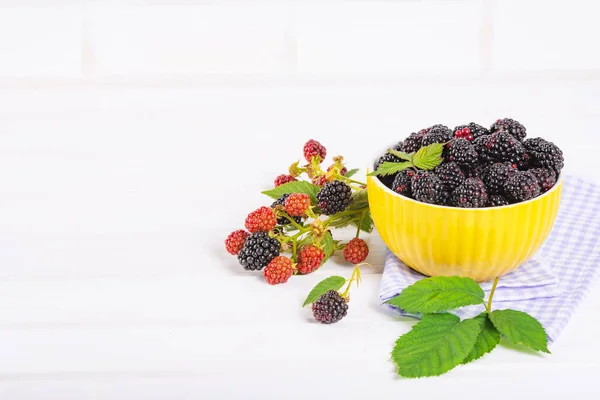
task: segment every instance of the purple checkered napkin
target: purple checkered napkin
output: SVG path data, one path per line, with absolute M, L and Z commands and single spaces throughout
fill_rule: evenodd
M 501 278 L 495 293 L 493 303 L 493 309 L 513 309 L 526 312 L 537 318 L 545 328 L 551 341 L 555 340 L 568 322 L 573 312 L 588 291 L 597 273 L 600 262 L 600 187 L 575 177 L 566 177 L 563 188 L 563 196 L 555 225 L 548 239 L 532 259 L 521 266 L 515 271 Z M 388 251 L 379 294 L 381 301 L 384 302 L 396 296 L 405 288 L 425 276 L 409 268 Z M 483 306 L 469 306 L 456 311 L 461 318 L 470 318 L 483 311 Z M 491 282 L 480 284 L 488 296 L 491 287 Z M 404 315 L 408 315 L 398 309 L 388 305 L 392 309 Z

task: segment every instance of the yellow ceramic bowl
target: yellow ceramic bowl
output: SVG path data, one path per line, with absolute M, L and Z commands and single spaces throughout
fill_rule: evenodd
M 501 207 L 471 209 L 455 208 L 422 203 L 400 195 L 385 187 L 378 178 L 368 176 L 368 192 L 369 204 L 375 225 L 384 242 L 394 254 L 410 267 L 428 276 L 449 276 L 456 275 L 470 277 L 478 281 L 489 280 L 513 271 L 533 255 L 547 238 L 555 221 L 560 201 L 563 182 L 561 177 L 551 190 L 536 198 L 525 202 Z

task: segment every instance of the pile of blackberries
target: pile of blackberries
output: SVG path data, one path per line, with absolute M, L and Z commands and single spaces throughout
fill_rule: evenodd
M 412 153 L 432 143 L 444 143 L 443 160 L 434 170 L 426 171 L 407 169 L 393 175 L 378 177 L 382 182 L 391 189 L 402 195 L 422 202 L 447 206 L 467 208 L 496 207 L 525 201 L 536 197 L 552 188 L 556 183 L 564 164 L 563 152 L 554 144 L 541 138 L 526 139 L 526 128 L 516 120 L 506 118 L 495 121 L 489 130 L 480 125 L 473 123 L 458 126 L 452 130 L 446 126 L 439 124 L 410 134 L 409 137 L 393 146 L 394 150 Z M 374 164 L 375 171 L 383 162 L 402 162 L 403 160 L 390 153 L 385 153 Z

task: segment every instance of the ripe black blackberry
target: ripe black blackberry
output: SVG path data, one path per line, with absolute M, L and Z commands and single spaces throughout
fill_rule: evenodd
M 419 171 L 412 179 L 411 185 L 414 198 L 418 201 L 433 204 L 445 205 L 448 195 L 448 193 L 444 185 L 440 179 L 431 171 Z
M 467 178 L 466 181 L 455 189 L 451 196 L 451 205 L 463 208 L 476 208 L 485 207 L 488 202 L 488 195 L 484 183 L 478 178 Z
M 510 204 L 508 200 L 503 196 L 502 195 L 492 194 L 494 195 L 489 195 L 488 206 L 491 207 L 495 207 L 508 205 Z
M 385 154 L 378 158 L 374 164 L 374 172 L 385 162 L 401 162 L 402 160 L 396 156 L 386 152 Z M 395 176 L 396 175 L 389 175 L 385 176 L 377 176 L 383 184 L 391 189 Z
M 531 172 L 531 173 L 536 177 L 540 186 L 542 192 L 545 192 L 551 189 L 555 184 L 557 180 L 556 174 L 553 169 L 543 168 L 534 168 L 527 171 Z
M 524 167 L 527 163 L 528 157 L 525 148 L 522 143 L 511 135 L 505 132 L 497 132 L 489 135 L 482 136 L 474 140 L 473 144 L 479 156 L 480 163 L 499 162 L 509 161 L 513 164 L 520 168 Z
M 313 314 L 316 320 L 325 324 L 331 324 L 340 321 L 343 317 L 347 315 L 348 305 L 346 301 L 337 291 L 330 290 L 324 294 L 316 301 L 312 305 Z
M 412 133 L 404 140 L 403 145 L 403 152 L 410 153 L 415 152 L 422 147 L 422 140 L 424 136 L 427 132 L 427 130 L 420 130 L 422 131 Z
M 277 239 L 269 237 L 269 233 L 262 231 L 258 231 L 258 232 L 251 234 L 238 254 L 238 259 L 241 265 L 247 270 L 260 270 L 268 265 L 271 260 L 280 254 L 280 244 Z
M 324 187 L 316 194 L 318 205 L 324 215 L 331 215 L 345 210 L 348 206 L 351 200 L 352 192 L 351 188 L 345 183 L 335 179 L 334 181 L 325 183 Z
M 509 177 L 517 171 L 514 167 L 510 162 L 505 162 L 503 163 L 496 163 L 492 165 L 483 171 L 481 175 L 482 180 L 486 186 L 488 194 L 502 194 L 503 190 L 504 184 Z
M 537 167 L 552 168 L 558 175 L 564 166 L 564 160 L 562 151 L 553 143 L 540 138 L 526 139 L 523 144 L 529 154 L 530 160 L 530 166 Z
M 399 142 L 395 144 L 392 148 L 397 151 L 403 151 L 404 143 L 403 141 L 399 141 Z
M 441 164 L 434 169 L 434 172 L 445 186 L 448 192 L 452 192 L 456 187 L 463 183 L 466 178 L 465 174 L 458 165 L 454 162 L 449 162 Z
M 478 159 L 478 154 L 473 145 L 467 139 L 463 138 L 458 138 L 449 143 L 448 160 L 452 162 L 456 162 L 460 166 L 466 168 L 472 168 L 477 163 Z
M 526 128 L 522 124 L 515 120 L 508 118 L 503 119 L 498 119 L 491 125 L 490 130 L 491 133 L 498 132 L 506 132 L 510 134 L 518 140 L 523 141 L 526 136 Z
M 436 125 L 431 128 L 422 138 L 421 146 L 426 146 L 435 143 L 445 143 L 451 140 L 453 136 L 453 132 L 447 127 L 442 125 Z
M 484 163 L 481 162 L 481 159 L 479 159 L 477 164 L 476 164 L 470 168 L 464 168 L 466 167 L 461 168 L 465 174 L 466 178 L 479 177 L 480 179 L 481 175 L 493 164 L 488 162 Z
M 489 130 L 484 127 L 473 122 L 466 125 L 462 125 L 455 127 L 454 132 L 454 138 L 464 138 L 470 141 L 472 141 L 477 138 L 484 135 L 488 135 L 490 133 Z
M 518 171 L 510 177 L 507 180 L 504 185 L 504 190 L 505 196 L 509 202 L 516 203 L 528 200 L 534 198 L 540 194 L 541 190 L 540 186 L 536 177 L 533 173 L 526 171 Z
M 271 204 L 271 208 L 275 209 L 273 210 L 278 210 L 285 211 L 285 203 L 286 199 L 291 195 L 289 194 L 283 194 L 276 200 Z M 286 225 L 290 224 L 290 222 L 287 218 L 282 216 L 277 219 L 277 224 L 280 225 Z M 296 217 L 292 217 L 296 223 L 300 224 L 302 220 L 302 218 L 297 216 Z
M 416 173 L 412 170 L 403 170 L 397 174 L 392 184 L 392 190 L 404 196 L 412 198 L 412 188 L 411 181 L 412 183 L 412 178 Z

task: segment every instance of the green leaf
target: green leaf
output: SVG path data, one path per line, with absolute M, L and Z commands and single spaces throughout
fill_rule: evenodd
M 333 253 L 335 249 L 335 245 L 330 231 L 327 231 L 324 235 L 321 241 L 325 255 L 325 257 L 322 263 L 323 264 L 330 258 Z
M 444 144 L 438 143 L 433 143 L 429 145 L 422 147 L 417 151 L 413 157 L 413 164 L 418 168 L 422 170 L 432 170 L 442 162 L 442 155 Z
M 362 189 L 353 193 L 352 196 L 351 201 L 348 207 L 349 210 L 357 210 L 359 209 L 368 207 L 368 196 L 367 191 L 366 189 Z
M 399 151 L 392 149 L 388 149 L 388 153 L 392 154 L 401 159 L 407 161 L 412 162 L 413 160 L 414 153 L 408 153 Z
M 317 201 L 316 196 L 320 189 L 319 187 L 305 181 L 294 181 L 279 186 L 273 189 L 268 190 L 261 192 L 264 194 L 274 199 L 278 199 L 281 195 L 285 194 L 294 193 L 303 193 L 308 194 L 311 198 L 312 204 L 316 205 Z
M 391 175 L 411 167 L 414 165 L 407 161 L 399 163 L 391 162 L 385 162 L 381 164 L 377 170 L 370 173 L 369 176 L 380 176 Z
M 320 282 L 311 290 L 303 304 L 303 307 L 316 301 L 317 299 L 328 291 L 331 290 L 337 291 L 343 286 L 346 281 L 346 279 L 340 276 L 332 276 L 325 279 Z
M 484 292 L 478 284 L 470 278 L 465 278 L 456 276 L 450 277 L 441 276 L 423 279 L 404 289 L 399 295 L 388 301 L 389 304 L 400 308 L 410 313 L 421 313 L 425 314 L 442 312 L 464 306 L 484 303 Z
M 547 338 L 545 330 L 539 321 L 530 315 L 521 311 L 509 310 L 496 310 L 490 313 L 490 319 L 496 329 L 510 341 L 515 344 L 522 344 L 534 350 L 550 353 L 547 347 Z
M 477 359 L 490 352 L 495 348 L 500 341 L 500 334 L 489 319 L 488 315 L 484 312 L 473 318 L 473 319 L 480 320 L 482 325 L 482 329 L 477 338 L 475 345 L 467 357 L 462 363 L 466 364 Z
M 421 321 L 414 326 L 412 330 L 398 339 L 392 352 L 392 359 L 398 367 L 398 375 L 412 378 L 441 375 L 458 365 L 466 358 L 473 348 L 481 329 L 481 321 L 473 319 L 461 321 L 457 316 L 448 313 L 424 315 Z
M 347 178 L 349 178 L 356 174 L 356 173 L 360 170 L 356 168 L 354 169 L 348 170 L 346 174 L 344 176 Z

